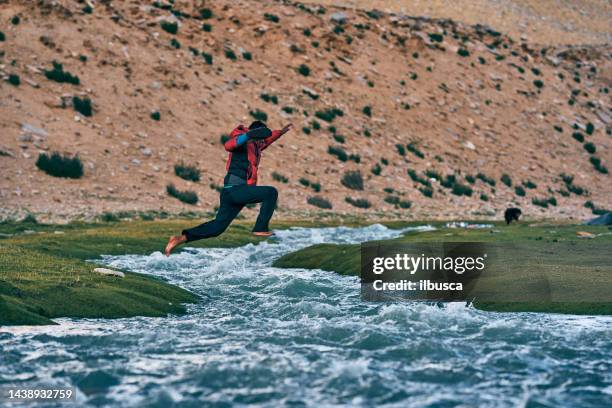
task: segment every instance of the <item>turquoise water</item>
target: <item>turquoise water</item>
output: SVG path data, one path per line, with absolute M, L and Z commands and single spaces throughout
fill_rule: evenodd
M 401 232 L 376 225 L 364 228 L 293 229 L 279 232 L 277 241 L 231 249 L 191 249 L 168 258 L 157 252 L 147 256 L 104 256 L 105 264 L 163 277 L 202 296 L 202 303 L 189 306 L 187 316 L 163 318 L 135 318 L 115 320 L 82 320 L 60 319 L 57 327 L 0 329 L 0 384 L 10 382 L 23 386 L 50 385 L 79 386 L 78 406 L 224 406 L 254 404 L 268 407 L 289 406 L 540 407 L 612 407 L 612 318 L 524 313 L 497 314 L 478 311 L 459 303 L 442 307 L 414 303 L 390 304 L 361 302 L 358 279 L 318 270 L 285 270 L 270 267 L 273 260 L 285 253 L 319 242 L 357 242 L 398 236 Z

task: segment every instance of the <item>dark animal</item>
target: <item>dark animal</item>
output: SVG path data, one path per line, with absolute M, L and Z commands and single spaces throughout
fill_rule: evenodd
M 520 216 L 521 216 L 522 212 L 519 208 L 507 208 L 504 215 L 505 221 L 506 221 L 508 225 L 514 220 L 514 221 L 518 221 Z

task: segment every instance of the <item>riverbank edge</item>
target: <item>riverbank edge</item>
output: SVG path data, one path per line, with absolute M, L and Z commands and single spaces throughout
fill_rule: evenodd
M 19 222 L 11 221 L 0 222 L 0 326 L 19 325 L 45 325 L 56 324 L 52 319 L 65 317 L 72 318 L 123 318 L 140 316 L 155 317 L 186 313 L 186 304 L 198 303 L 199 299 L 195 294 L 153 276 L 124 271 L 125 278 L 104 276 L 92 273 L 94 268 L 102 265 L 96 261 L 103 255 L 149 254 L 163 249 L 170 235 L 177 234 L 183 229 L 198 223 L 193 217 L 151 220 L 111 218 L 107 221 L 92 222 L 74 222 L 66 224 L 42 224 L 32 217 Z M 221 237 L 190 243 L 190 247 L 237 247 L 265 240 L 251 234 L 251 221 L 241 220 L 233 224 Z M 368 220 L 356 217 L 345 217 L 336 219 L 282 220 L 274 222 L 273 229 L 283 229 L 297 226 L 312 227 L 335 226 L 339 225 L 358 226 L 369 224 Z M 408 224 L 403 222 L 391 221 L 386 224 L 392 228 Z
M 319 269 L 337 273 L 342 275 L 359 276 L 361 267 L 360 244 L 317 244 L 287 254 L 274 261 L 273 266 L 278 268 Z M 475 300 L 471 305 L 476 309 L 489 312 L 523 312 L 586 315 L 612 315 L 612 303 L 587 301 L 581 302 L 523 302 L 479 301 Z M 529 238 L 534 245 L 538 242 L 547 239 L 551 242 L 560 239 L 579 239 L 576 234 L 578 230 L 604 235 L 607 241 L 612 241 L 609 227 L 603 226 L 594 227 L 590 226 L 551 223 L 547 222 L 529 224 L 525 223 L 515 226 L 507 227 L 501 223 L 493 222 L 496 232 L 509 231 L 510 239 Z M 488 230 L 450 229 L 444 227 L 425 233 L 412 233 L 398 239 L 382 240 L 376 242 L 422 242 L 451 240 L 455 239 L 478 242 L 484 242 L 499 234 L 490 234 Z M 549 238 L 544 237 L 551 230 L 563 230 L 563 232 Z M 505 290 L 521 289 L 509 287 Z M 439 228 L 440 223 L 436 223 Z

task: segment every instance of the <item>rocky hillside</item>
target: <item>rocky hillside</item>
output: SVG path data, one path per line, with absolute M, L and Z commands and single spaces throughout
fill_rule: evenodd
M 610 96 L 612 46 L 575 46 L 535 45 L 503 34 L 490 27 L 378 12 L 280 1 L 131 1 L 7 0 L 0 2 L 0 144 L 0 200 L 3 218 L 28 212 L 76 217 L 106 212 L 160 210 L 172 212 L 209 210 L 218 203 L 217 189 L 224 175 L 226 155 L 220 142 L 236 124 L 262 118 L 275 128 L 291 121 L 297 127 L 265 152 L 260 169 L 260 184 L 272 184 L 280 189 L 280 211 L 374 211 L 401 217 L 457 217 L 500 216 L 507 206 L 520 206 L 530 217 L 584 217 L 612 206 Z M 54 152 L 80 159 L 83 169 L 81 178 L 55 178 L 39 155 Z M 176 186 L 170 192 L 190 202 L 195 197 L 180 193 L 193 190 L 199 201 L 189 205 L 168 194 L 168 185 Z

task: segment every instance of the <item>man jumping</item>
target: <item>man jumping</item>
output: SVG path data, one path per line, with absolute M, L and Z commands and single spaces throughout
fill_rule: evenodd
M 247 128 L 241 124 L 231 132 L 230 138 L 224 145 L 229 154 L 226 167 L 227 173 L 224 179 L 224 187 L 220 194 L 220 205 L 214 220 L 202 224 L 190 229 L 183 230 L 180 236 L 171 236 L 164 252 L 168 257 L 174 248 L 184 243 L 220 235 L 230 224 L 246 204 L 257 203 L 262 203 L 259 214 L 253 229 L 253 235 L 267 237 L 274 235 L 269 229 L 269 222 L 275 209 L 278 195 L 278 191 L 273 186 L 257 186 L 257 171 L 262 151 L 290 130 L 293 125 L 289 124 L 279 130 L 272 131 L 270 136 L 263 139 L 252 139 L 247 132 L 252 130 L 267 127 L 262 121 L 255 121 Z

